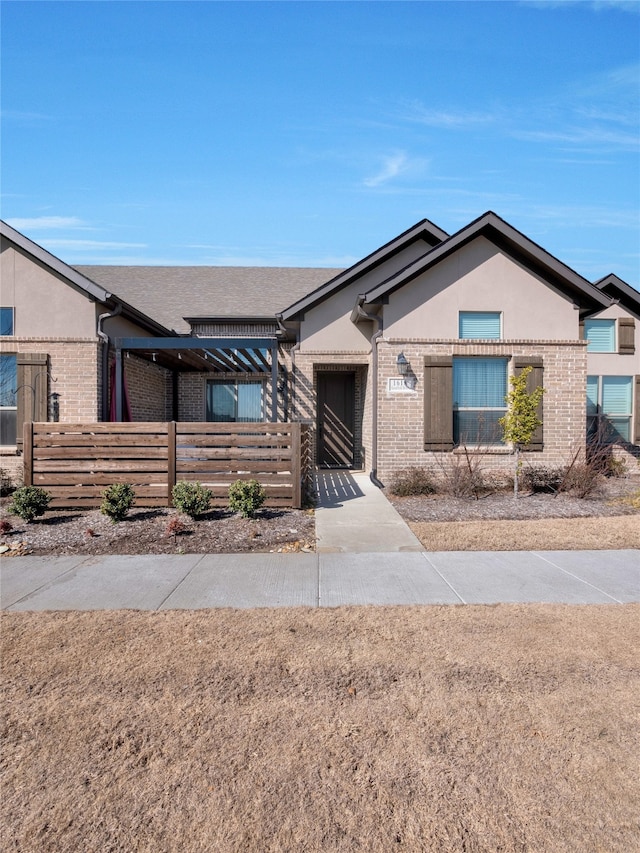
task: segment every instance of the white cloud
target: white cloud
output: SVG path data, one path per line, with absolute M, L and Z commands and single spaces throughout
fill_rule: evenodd
M 448 129 L 455 129 L 476 128 L 482 124 L 486 125 L 494 123 L 497 118 L 496 114 L 491 112 L 450 111 L 429 109 L 419 102 L 415 101 L 407 105 L 407 110 L 403 117 L 407 121 L 433 127 Z
M 143 243 L 134 243 L 107 241 L 72 239 L 60 239 L 55 238 L 42 240 L 42 244 L 49 249 L 53 248 L 57 250 L 62 249 L 80 251 L 88 251 L 92 252 L 97 250 L 126 249 L 138 249 L 148 247 Z
M 417 173 L 423 170 L 427 161 L 421 158 L 409 158 L 406 153 L 401 151 L 385 157 L 384 156 L 381 168 L 374 174 L 364 179 L 363 184 L 368 187 L 373 188 L 387 183 L 400 175 L 411 173 Z
M 35 231 L 69 229 L 79 229 L 86 230 L 91 229 L 89 225 L 77 217 L 49 216 L 40 216 L 42 217 L 24 218 L 12 218 L 7 220 L 10 225 L 16 229 L 22 231 Z

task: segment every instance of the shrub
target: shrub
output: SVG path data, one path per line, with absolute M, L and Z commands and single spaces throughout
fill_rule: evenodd
M 33 486 L 27 486 L 17 489 L 12 496 L 12 500 L 8 508 L 9 512 L 18 516 L 28 523 L 35 518 L 44 514 L 51 500 L 51 495 L 41 488 Z
M 473 497 L 478 499 L 481 494 L 491 491 L 494 485 L 486 479 L 483 469 L 483 454 L 476 450 L 470 450 L 463 445 L 458 453 L 454 454 L 445 461 L 440 461 L 441 475 L 438 490 L 453 497 L 464 498 Z
M 135 493 L 132 486 L 126 483 L 121 484 L 114 484 L 105 489 L 102 493 L 103 500 L 100 509 L 101 512 L 109 517 L 114 524 L 124 519 L 135 502 Z
M 13 528 L 12 524 L 7 520 L 4 519 L 0 521 L 0 535 L 5 535 L 11 532 Z
M 557 493 L 562 487 L 566 474 L 566 468 L 555 468 L 542 465 L 536 466 L 528 466 L 523 468 L 521 478 L 524 487 L 535 493 Z
M 413 496 L 434 494 L 435 490 L 435 486 L 429 472 L 422 468 L 416 467 L 411 467 L 396 472 L 389 488 L 391 493 L 398 496 Z
M 568 492 L 577 497 L 583 499 L 594 495 L 599 489 L 602 484 L 604 476 L 598 468 L 598 466 L 585 462 L 577 462 L 568 466 L 564 475 L 560 490 L 564 492 Z
M 230 485 L 229 490 L 229 507 L 234 512 L 238 512 L 245 518 L 253 517 L 264 503 L 266 498 L 266 493 L 263 487 L 254 479 L 247 481 L 238 480 Z
M 181 512 L 194 519 L 203 514 L 209 509 L 210 503 L 212 496 L 212 492 L 197 482 L 180 481 L 172 488 L 172 498 L 174 506 Z
M 183 534 L 187 529 L 187 525 L 183 521 L 175 517 L 168 522 L 166 529 L 166 533 L 167 537 L 173 537 L 174 544 L 176 542 L 177 536 Z

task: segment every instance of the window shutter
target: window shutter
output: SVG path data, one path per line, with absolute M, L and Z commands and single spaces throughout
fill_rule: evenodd
M 634 411 L 633 413 L 635 426 L 634 431 L 634 443 L 640 446 L 640 376 L 635 376 L 635 392 Z
M 17 430 L 16 445 L 21 448 L 23 441 L 23 423 L 28 422 L 47 422 L 48 382 L 48 355 L 39 353 L 17 353 L 17 380 L 18 384 L 17 399 Z
M 618 321 L 618 348 L 619 354 L 626 354 L 633 355 L 635 352 L 635 322 L 633 318 L 620 318 Z
M 424 363 L 424 449 L 440 451 L 453 449 L 453 399 L 452 382 L 453 364 L 452 357 L 425 356 Z
M 544 387 L 543 362 L 541 359 L 531 358 L 515 358 L 514 367 L 516 375 L 520 374 L 524 368 L 531 366 L 532 369 L 527 378 L 527 385 L 526 390 L 529 395 L 538 387 Z M 536 429 L 529 445 L 524 449 L 528 451 L 542 451 L 544 446 L 543 440 L 544 434 L 544 424 L 540 424 Z M 544 396 L 539 402 L 536 414 L 540 421 L 544 421 L 543 413 L 544 403 Z
M 581 340 L 585 340 L 585 321 L 580 319 L 579 324 L 579 339 Z

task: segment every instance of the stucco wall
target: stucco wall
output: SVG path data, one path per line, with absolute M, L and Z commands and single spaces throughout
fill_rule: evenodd
M 578 339 L 579 312 L 573 308 L 573 303 L 481 236 L 389 296 L 389 302 L 384 308 L 384 336 L 444 339 L 458 338 L 458 316 L 460 311 L 494 311 L 502 313 L 502 339 L 555 340 Z
M 14 334 L 19 337 L 80 338 L 95 337 L 96 329 L 94 303 L 62 279 L 4 238 L 0 256 L 0 272 L 2 283 L 1 306 L 14 307 Z
M 640 374 L 640 320 L 628 312 L 618 303 L 593 316 L 597 319 L 616 319 L 634 317 L 635 323 L 635 350 L 633 354 L 603 353 L 587 352 L 588 375 L 610 375 L 619 376 Z
M 425 254 L 429 248 L 424 241 L 418 241 L 371 271 L 363 275 L 355 282 L 306 312 L 300 328 L 300 351 L 321 351 L 325 350 L 367 352 L 370 348 L 370 332 L 368 326 L 356 326 L 351 322 L 350 317 L 358 296 L 381 283 L 419 257 Z

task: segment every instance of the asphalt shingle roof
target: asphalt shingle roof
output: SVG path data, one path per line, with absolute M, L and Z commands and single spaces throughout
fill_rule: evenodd
M 139 266 L 83 266 L 73 267 L 81 274 L 166 327 L 181 333 L 189 332 L 190 327 L 183 317 L 266 317 L 270 318 L 337 275 L 342 270 L 323 268 L 226 267 L 189 266 L 185 267 Z

